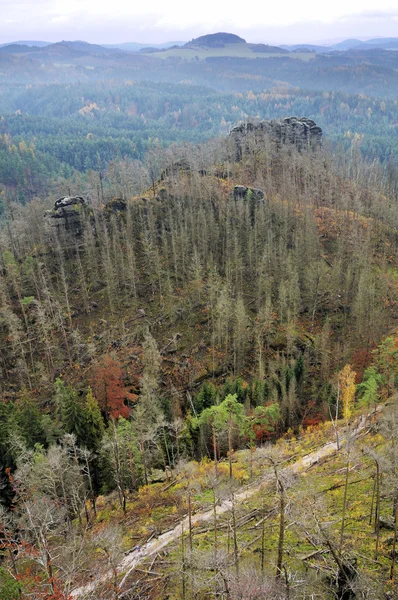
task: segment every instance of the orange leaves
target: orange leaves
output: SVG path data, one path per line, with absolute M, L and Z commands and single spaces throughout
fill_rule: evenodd
M 364 371 L 369 365 L 372 359 L 372 347 L 361 347 L 356 349 L 353 353 L 352 360 L 353 366 L 357 374 L 355 383 L 359 383 L 362 379 Z
M 100 408 L 111 418 L 120 418 L 118 417 L 128 418 L 129 414 L 129 410 L 124 401 L 133 398 L 133 394 L 129 393 L 124 386 L 122 369 L 117 361 L 109 355 L 104 355 L 95 369 L 92 379 L 92 386 Z

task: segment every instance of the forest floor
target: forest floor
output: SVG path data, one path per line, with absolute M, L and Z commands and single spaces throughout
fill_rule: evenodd
M 352 425 L 339 429 L 339 441 L 331 439 L 322 443 L 315 449 L 296 460 L 292 462 L 292 458 L 286 459 L 284 467 L 286 473 L 296 476 L 307 471 L 325 459 L 338 453 L 341 448 L 345 446 L 348 440 L 354 440 L 367 433 L 368 426 L 373 418 L 382 411 L 384 405 L 380 404 L 371 413 L 358 416 Z M 179 540 L 183 531 L 187 532 L 189 527 L 189 519 L 188 514 L 173 528 L 159 535 L 156 539 L 152 539 L 129 552 L 118 565 L 118 572 L 121 577 L 119 587 L 121 589 L 134 569 L 147 559 L 155 557 L 166 547 Z M 239 506 L 260 492 L 268 485 L 274 482 L 274 476 L 270 473 L 247 485 L 234 495 L 235 506 Z M 75 588 L 70 595 L 75 598 L 85 597 L 114 576 L 114 572 L 108 570 L 88 584 Z M 212 509 L 199 510 L 192 516 L 196 524 L 212 521 L 214 517 L 214 510 Z M 221 500 L 216 509 L 217 518 L 231 510 L 232 506 L 231 499 Z

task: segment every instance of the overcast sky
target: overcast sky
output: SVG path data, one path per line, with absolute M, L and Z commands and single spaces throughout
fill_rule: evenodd
M 251 42 L 288 43 L 311 42 L 342 39 L 352 37 L 365 38 L 382 36 L 398 37 L 398 0 L 270 0 L 200 0 L 196 2 L 192 0 L 0 0 L 0 44 L 16 40 L 37 40 L 52 41 L 81 39 L 94 43 L 116 43 L 132 41 L 158 43 L 173 40 L 189 40 L 202 34 L 223 31 L 236 33 Z

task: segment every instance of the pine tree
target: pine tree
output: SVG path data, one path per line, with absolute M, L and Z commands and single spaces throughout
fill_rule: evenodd
M 85 406 L 75 390 L 67 386 L 63 380 L 58 378 L 54 384 L 55 394 L 55 402 L 57 409 L 59 419 L 65 432 L 75 435 L 79 445 L 85 445 L 86 439 L 86 425 Z
M 43 417 L 37 404 L 28 396 L 24 394 L 17 404 L 19 409 L 16 418 L 20 431 L 26 443 L 28 448 L 34 448 L 35 444 L 45 445 L 47 440 L 43 421 Z
M 97 449 L 104 434 L 104 423 L 99 406 L 94 396 L 91 388 L 89 386 L 87 393 L 84 409 L 85 423 L 85 437 L 84 444 L 86 448 L 93 451 Z

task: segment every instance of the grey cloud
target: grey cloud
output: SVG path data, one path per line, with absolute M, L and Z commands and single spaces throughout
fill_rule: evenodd
M 53 41 L 64 39 L 82 39 L 95 43 L 113 43 L 135 41 L 150 43 L 162 42 L 174 39 L 184 39 L 188 40 L 203 34 L 222 30 L 236 33 L 249 41 L 275 44 L 290 43 L 309 43 L 324 39 L 338 38 L 342 39 L 351 37 L 364 38 L 381 36 L 386 37 L 397 36 L 397 26 L 398 10 L 382 11 L 375 10 L 349 15 L 332 23 L 311 22 L 275 27 L 253 25 L 245 28 L 234 25 L 228 17 L 223 23 L 215 22 L 205 30 L 203 25 L 183 29 L 178 26 L 164 26 L 155 15 L 147 15 L 129 19 L 115 14 L 107 18 L 82 9 L 76 14 L 57 20 L 62 16 L 56 13 L 55 3 L 51 0 L 40 0 L 40 11 L 37 10 L 37 0 L 31 0 L 23 2 L 12 0 L 0 0 L 0 19 L 14 22 L 1 23 L 0 42 L 8 42 L 18 39 L 47 39 Z

